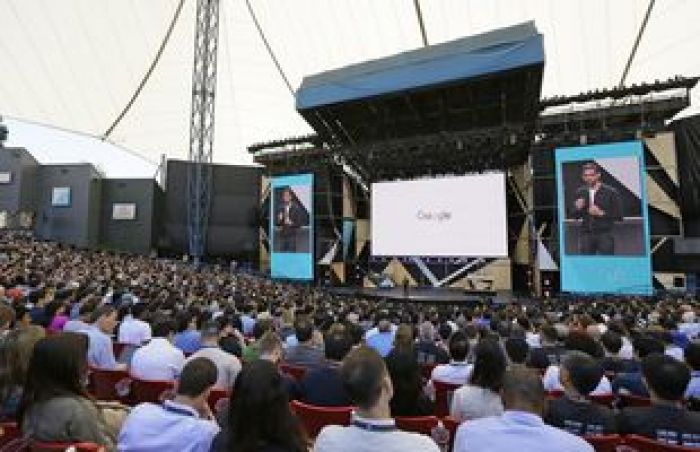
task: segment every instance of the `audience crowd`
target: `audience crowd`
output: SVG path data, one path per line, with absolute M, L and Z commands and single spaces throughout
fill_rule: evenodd
M 500 305 L 488 299 L 468 304 L 421 304 L 334 294 L 325 289 L 274 281 L 259 275 L 237 272 L 222 264 L 196 268 L 184 261 L 84 250 L 35 240 L 30 236 L 8 233 L 0 236 L 0 421 L 18 423 L 23 441 L 92 442 L 108 450 L 147 451 L 435 451 L 452 446 L 455 451 L 593 451 L 586 437 L 605 434 L 638 435 L 673 444 L 700 448 L 700 304 L 691 296 L 520 299 Z M 126 399 L 132 381 L 175 381 L 174 390 L 158 403 L 142 403 L 132 407 L 116 401 L 99 400 L 92 394 L 90 376 L 100 370 L 122 371 L 130 377 L 114 385 Z M 290 401 L 321 407 L 354 407 L 349 425 L 328 425 L 316 436 L 307 430 Z M 459 426 L 450 441 L 445 441 L 443 420 L 427 435 L 399 430 L 401 418 L 437 414 Z M 219 390 L 229 395 L 213 408 L 210 399 Z

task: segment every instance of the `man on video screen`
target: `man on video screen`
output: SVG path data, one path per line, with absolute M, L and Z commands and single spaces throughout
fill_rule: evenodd
M 580 254 L 601 255 L 614 255 L 615 251 L 613 228 L 616 222 L 622 220 L 622 209 L 620 195 L 616 189 L 601 182 L 601 174 L 599 166 L 594 162 L 588 162 L 582 166 L 582 178 L 584 185 L 577 188 L 573 208 L 573 217 L 582 219 L 581 234 L 579 238 L 579 250 Z
M 297 232 L 300 227 L 309 225 L 309 218 L 305 209 L 294 197 L 291 188 L 285 187 L 282 192 L 281 197 L 281 205 L 276 209 L 275 224 L 278 228 L 277 240 L 279 240 L 279 252 L 297 252 Z

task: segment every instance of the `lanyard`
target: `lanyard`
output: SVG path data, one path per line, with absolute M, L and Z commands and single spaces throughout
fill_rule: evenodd
M 166 404 L 163 404 L 162 406 L 164 410 L 177 414 L 191 417 L 195 417 L 195 415 L 190 411 L 186 409 Z
M 391 432 L 397 430 L 396 426 L 392 424 L 373 424 L 356 419 L 352 420 L 352 425 L 367 431 L 382 432 Z

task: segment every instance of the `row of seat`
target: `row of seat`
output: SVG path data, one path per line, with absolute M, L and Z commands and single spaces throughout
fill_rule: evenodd
M 13 422 L 7 422 L 5 423 L 0 423 L 0 450 L 5 450 L 35 452 L 64 452 L 67 450 L 72 450 L 76 452 L 107 452 L 103 446 L 97 444 L 86 442 L 43 442 L 27 440 L 21 440 L 19 429 L 17 424 Z

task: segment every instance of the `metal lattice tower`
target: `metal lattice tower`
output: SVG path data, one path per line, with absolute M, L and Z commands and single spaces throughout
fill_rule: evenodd
M 191 113 L 188 182 L 188 225 L 189 253 L 198 265 L 205 251 L 209 219 L 210 199 L 212 188 L 211 166 L 215 119 L 215 95 L 217 71 L 217 60 L 219 20 L 219 0 L 197 0 L 196 29 L 192 86 L 192 104 Z

